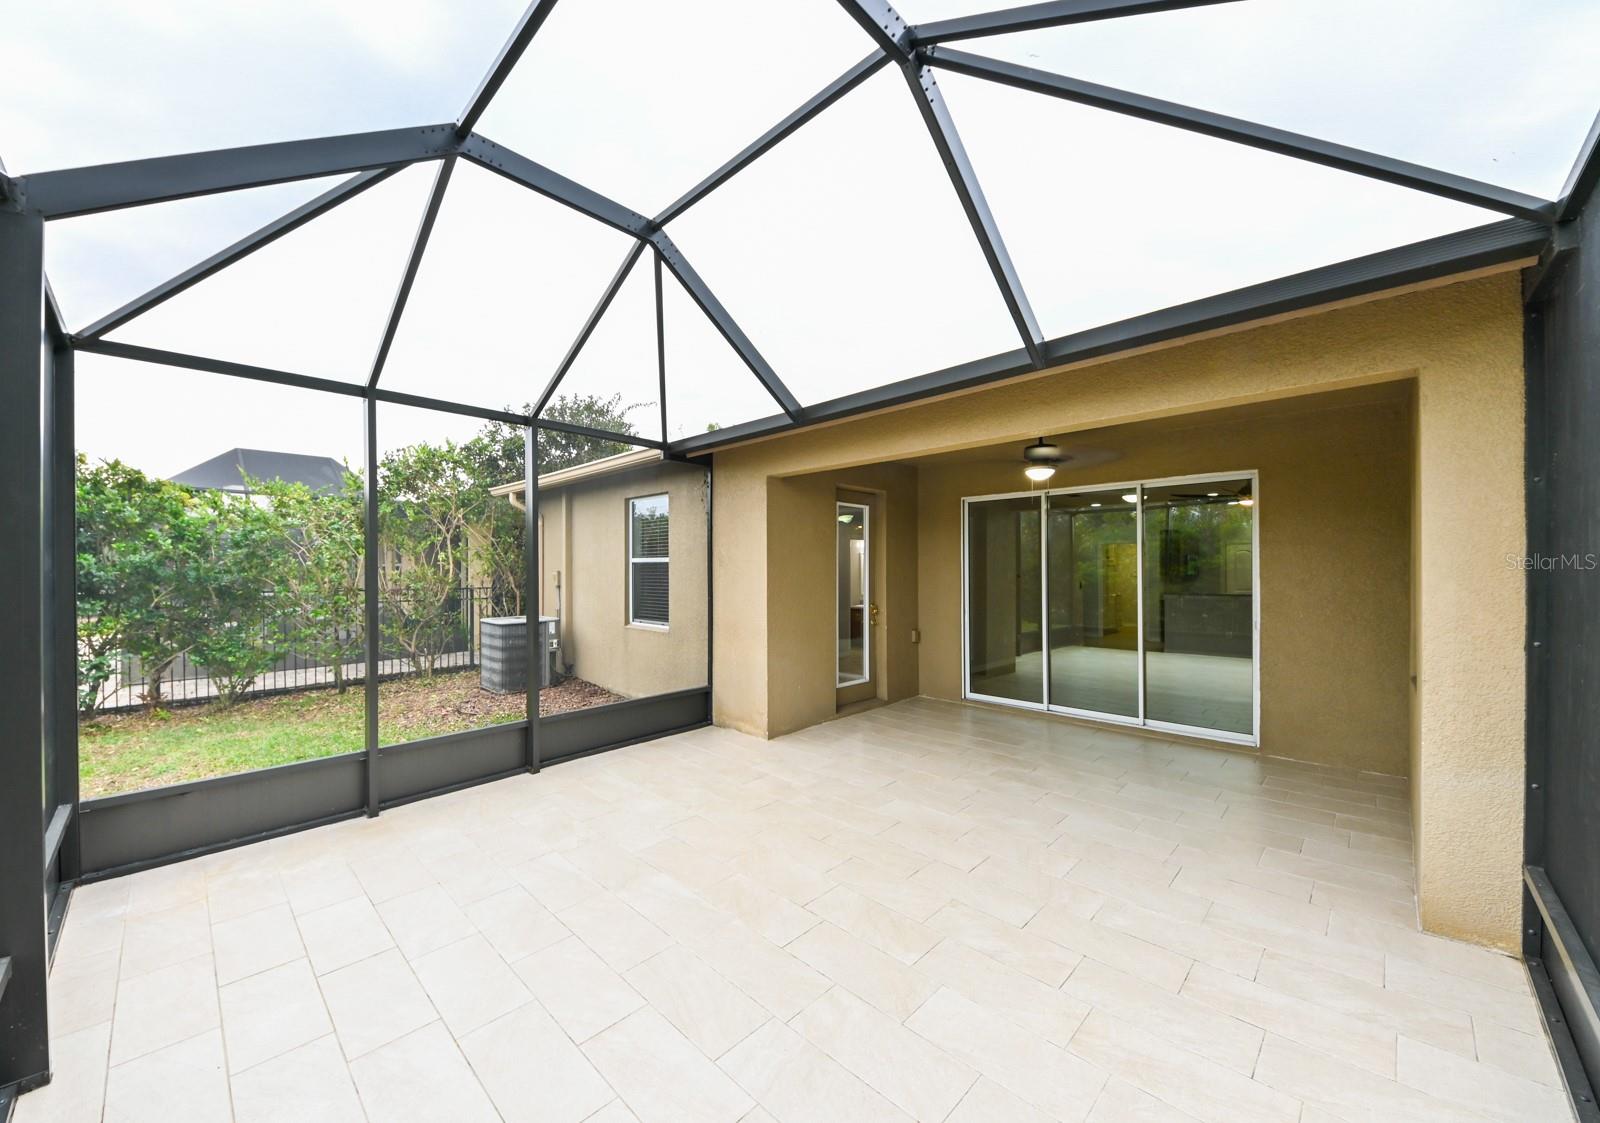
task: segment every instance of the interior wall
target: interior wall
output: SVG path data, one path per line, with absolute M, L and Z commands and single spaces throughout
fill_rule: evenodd
M 540 492 L 540 511 L 544 526 L 542 614 L 553 615 L 559 602 L 562 657 L 579 677 L 630 699 L 706 685 L 708 672 L 707 475 L 701 466 L 658 462 L 648 466 Z M 628 616 L 628 499 L 664 493 L 669 496 L 669 626 L 665 629 L 631 625 Z
M 1049 483 L 1049 488 L 1093 486 L 1205 473 L 1218 475 L 1258 470 L 1259 575 L 1261 720 L 1260 746 L 1263 753 L 1396 775 L 1409 771 L 1409 519 L 1410 509 L 1409 396 L 1398 386 L 1381 400 L 1340 405 L 1345 396 L 1301 400 L 1286 414 L 1177 426 L 1173 422 L 1121 427 L 1085 435 L 1086 443 L 1118 453 L 1114 460 L 1075 470 L 1069 462 Z M 923 465 L 919 474 L 921 619 L 924 627 L 921 693 L 953 700 L 961 698 L 961 497 L 1021 490 L 1020 449 L 1004 445 L 994 456 Z

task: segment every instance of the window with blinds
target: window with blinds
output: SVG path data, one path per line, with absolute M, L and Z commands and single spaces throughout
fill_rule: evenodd
M 669 621 L 669 497 L 663 494 L 629 499 L 629 619 L 631 624 L 665 628 Z

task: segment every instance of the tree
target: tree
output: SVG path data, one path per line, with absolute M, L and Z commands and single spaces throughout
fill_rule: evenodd
M 154 709 L 162 700 L 162 678 L 176 661 L 190 651 L 204 626 L 197 597 L 206 537 L 214 528 L 189 489 L 149 476 L 116 460 L 92 465 L 80 455 L 76 480 L 78 595 L 80 626 L 80 704 L 93 708 L 112 672 L 113 657 L 122 652 L 138 659 L 147 683 L 140 699 Z
M 472 520 L 486 509 L 489 484 L 471 474 L 472 459 L 452 440 L 441 446 L 421 443 L 387 453 L 379 466 L 379 531 L 385 546 L 399 553 L 399 564 L 380 567 L 380 593 L 385 633 L 405 651 L 414 669 L 431 677 L 441 657 L 459 634 L 459 587 L 467 569 Z
M 523 546 L 525 536 L 523 512 L 504 498 L 490 494 L 491 487 L 520 480 L 525 472 L 524 428 L 492 421 L 461 448 L 467 471 L 482 487 L 474 497 L 472 544 L 472 558 L 488 576 L 494 613 L 520 616 L 522 612 L 525 577 Z
M 195 496 L 193 517 L 198 529 L 193 563 L 195 614 L 198 626 L 188 653 L 204 668 L 223 706 L 234 705 L 248 692 L 260 675 L 270 670 L 285 654 L 284 610 L 274 591 L 277 577 L 285 570 L 282 547 L 285 534 L 275 511 L 242 497 L 219 491 L 205 491 Z
M 364 646 L 363 624 L 365 608 L 363 566 L 365 518 L 362 480 L 350 473 L 340 491 L 317 492 L 302 484 L 279 481 L 250 482 L 250 489 L 265 498 L 275 516 L 281 556 L 272 573 L 272 592 L 279 605 L 287 637 L 294 652 L 330 669 L 338 693 L 347 691 L 346 665 L 357 658 Z
M 639 403 L 625 404 L 619 392 L 608 397 L 586 394 L 558 395 L 546 408 L 542 418 L 634 436 L 637 430 L 628 418 L 630 412 L 639 407 Z M 539 472 L 548 473 L 632 450 L 636 447 L 624 441 L 613 441 L 555 430 L 541 430 L 539 434 Z

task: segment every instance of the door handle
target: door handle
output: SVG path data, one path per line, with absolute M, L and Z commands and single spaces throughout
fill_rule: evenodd
M 879 608 L 875 603 L 868 606 L 870 623 L 875 626 L 878 622 Z

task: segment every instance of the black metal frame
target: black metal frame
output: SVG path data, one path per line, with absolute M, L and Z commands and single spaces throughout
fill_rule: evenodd
M 1572 220 L 1600 177 L 1600 119 L 1559 199 L 1550 201 L 1421 166 L 1177 104 L 955 50 L 942 43 L 1232 0 L 1059 0 L 912 26 L 885 0 L 837 0 L 871 40 L 875 49 L 657 214 L 650 218 L 477 133 L 476 126 L 554 7 L 555 0 L 533 0 L 461 113 L 450 122 L 130 161 L 9 178 L 0 165 L 0 508 L 11 539 L 0 557 L 0 603 L 16 650 L 40 652 L 0 677 L 0 826 L 0 958 L 10 979 L 0 983 L 0 1093 L 47 1079 L 44 1015 L 45 936 L 78 878 L 128 867 L 82 856 L 109 854 L 103 829 L 118 808 L 160 807 L 161 794 L 79 804 L 76 783 L 71 503 L 73 355 L 78 351 L 361 398 L 365 402 L 368 652 L 375 659 L 377 405 L 402 404 L 524 426 L 526 438 L 526 562 L 530 617 L 538 616 L 538 429 L 549 428 L 659 449 L 670 459 L 707 455 L 716 448 L 1329 302 L 1532 257 L 1548 264 L 1571 239 L 1551 231 Z M 944 69 L 1251 146 L 1509 214 L 1512 219 L 1052 339 L 1044 339 L 934 75 Z M 900 68 L 1021 339 L 1018 349 L 826 402 L 802 405 L 668 235 L 667 225 L 889 64 Z M 630 236 L 634 244 L 575 341 L 527 414 L 383 389 L 379 383 L 456 162 L 462 158 Z M 138 316 L 414 164 L 431 161 L 439 167 L 369 370 L 349 382 L 124 343 L 106 337 Z M 281 783 L 311 791 L 337 772 L 351 785 L 319 815 L 311 803 L 284 795 L 252 834 L 196 840 L 184 850 L 229 845 L 336 816 L 372 814 L 403 799 L 524 769 L 662 732 L 667 709 L 675 728 L 709 720 L 709 689 L 541 720 L 533 689 L 525 722 L 406 746 L 381 746 L 377 728 L 376 667 L 368 662 L 365 752 L 165 792 L 198 808 L 215 794 L 222 801 L 192 821 L 209 825 L 248 786 Z M 45 221 L 336 174 L 348 179 L 73 334 L 67 334 L 43 275 L 42 242 Z M 544 416 L 566 373 L 646 248 L 655 274 L 661 438 L 590 429 Z M 662 267 L 670 271 L 777 404 L 780 414 L 672 442 L 667 429 Z M 45 745 L 55 749 L 53 783 L 67 810 L 31 828 Z M 417 783 L 386 790 L 382 761 L 419 761 Z M 435 748 L 480 760 L 454 777 Z M 64 889 L 51 903 L 38 892 L 41 868 Z M 160 843 L 133 864 L 178 857 Z

